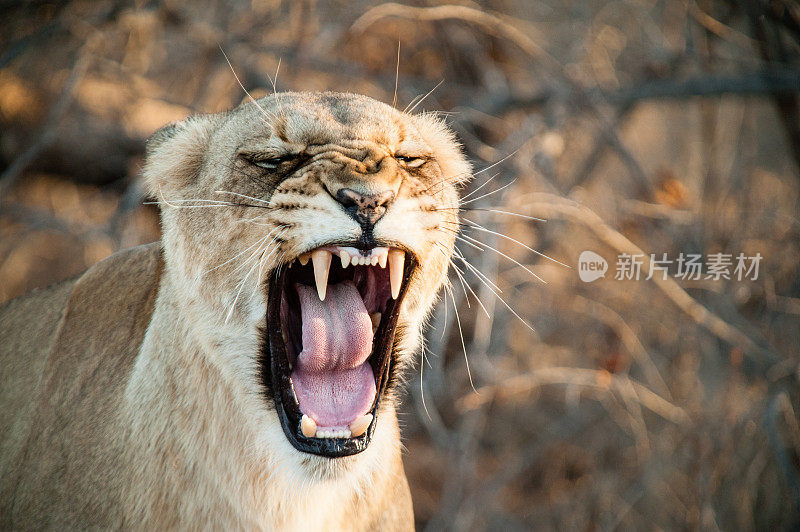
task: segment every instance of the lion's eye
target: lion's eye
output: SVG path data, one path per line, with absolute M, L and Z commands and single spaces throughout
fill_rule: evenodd
M 287 153 L 282 155 L 274 156 L 254 155 L 246 156 L 245 157 L 250 163 L 261 168 L 272 170 L 279 168 L 282 164 L 294 161 L 298 159 L 299 155 L 294 153 Z
M 400 163 L 409 168 L 418 168 L 425 164 L 428 161 L 424 158 L 420 157 L 408 156 L 404 156 L 396 155 L 395 157 Z

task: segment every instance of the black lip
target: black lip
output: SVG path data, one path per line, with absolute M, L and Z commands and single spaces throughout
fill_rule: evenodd
M 397 299 L 391 301 L 375 335 L 372 354 L 369 359 L 376 377 L 376 399 L 371 411 L 374 419 L 363 436 L 352 438 L 307 438 L 299 431 L 299 423 L 302 415 L 291 390 L 289 359 L 281 333 L 280 302 L 287 268 L 277 268 L 271 273 L 268 294 L 266 324 L 266 336 L 260 359 L 263 384 L 271 393 L 284 433 L 291 444 L 300 451 L 330 458 L 344 457 L 360 453 L 368 447 L 377 423 L 379 405 L 389 384 L 393 361 L 392 356 L 397 320 L 416 263 L 413 254 L 406 252 L 402 287 Z

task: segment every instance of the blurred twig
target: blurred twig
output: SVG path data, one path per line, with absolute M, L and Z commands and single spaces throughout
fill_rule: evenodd
M 396 3 L 385 3 L 368 10 L 352 24 L 351 30 L 358 33 L 362 32 L 380 19 L 392 16 L 426 21 L 451 20 L 460 20 L 477 25 L 491 35 L 507 38 L 533 57 L 539 57 L 547 53 L 530 35 L 532 28 L 526 28 L 527 32 L 520 30 L 517 26 L 522 24 L 522 21 L 497 12 L 458 5 L 447 5 L 432 7 L 417 7 L 404 5 Z
M 550 367 L 536 370 L 520 375 L 504 378 L 495 383 L 480 387 L 477 394 L 466 395 L 457 401 L 457 405 L 463 410 L 471 410 L 490 401 L 510 399 L 515 396 L 528 394 L 531 390 L 545 385 L 558 384 L 586 387 L 613 392 L 627 400 L 633 400 L 660 416 L 675 423 L 682 424 L 690 420 L 684 410 L 663 398 L 645 386 L 632 380 L 628 376 L 614 375 L 604 370 L 595 370 L 579 368 L 557 367 Z
M 797 421 L 793 408 L 786 392 L 779 392 L 773 396 L 768 406 L 765 420 L 771 443 L 779 464 L 790 489 L 796 507 L 800 512 L 800 478 L 787 449 L 793 449 L 795 461 L 800 450 L 798 446 Z M 778 417 L 781 412 L 789 420 L 790 426 L 790 433 L 789 438 L 791 443 L 787 444 L 778 426 Z
M 666 79 L 638 83 L 629 87 L 612 90 L 597 87 L 585 89 L 587 94 L 614 105 L 625 106 L 638 101 L 661 99 L 683 99 L 695 97 L 723 96 L 727 95 L 748 96 L 768 96 L 774 94 L 787 94 L 800 93 L 800 70 L 785 69 L 758 71 L 732 75 L 728 74 L 695 76 L 684 80 Z M 575 103 L 581 96 L 566 88 L 550 88 L 530 97 L 510 97 L 505 100 L 478 102 L 479 108 L 486 113 L 495 114 L 513 109 L 537 108 L 552 100 Z
M 90 63 L 90 56 L 85 45 L 81 50 L 69 76 L 58 99 L 51 108 L 37 140 L 22 153 L 13 162 L 0 176 L 0 200 L 4 196 L 5 192 L 11 188 L 30 164 L 57 138 L 59 123 L 66 113 L 73 99 L 75 89 L 87 71 Z
M 373 8 L 357 19 L 352 26 L 353 31 L 361 32 L 380 19 L 390 16 L 396 16 L 421 20 L 440 20 L 447 19 L 460 20 L 477 25 L 490 34 L 506 38 L 568 85 L 579 100 L 579 105 L 588 108 L 600 127 L 601 134 L 605 137 L 608 144 L 614 148 L 636 181 L 641 195 L 648 197 L 652 195 L 652 185 L 636 159 L 632 155 L 619 136 L 613 124 L 608 121 L 598 106 L 597 95 L 589 93 L 575 78 L 566 71 L 561 63 L 527 34 L 518 29 L 515 25 L 518 21 L 502 14 L 484 11 L 468 7 L 453 5 L 419 8 L 388 3 Z
M 758 374 L 763 375 L 767 368 L 763 367 L 765 363 L 770 366 L 782 358 L 772 347 L 759 345 L 747 335 L 734 326 L 728 323 L 702 305 L 693 298 L 671 277 L 661 278 L 654 276 L 651 280 L 659 290 L 679 308 L 697 323 L 713 334 L 731 345 L 740 347 L 751 356 L 753 361 L 760 366 Z M 649 256 L 626 237 L 606 224 L 599 216 L 586 207 L 566 199 L 550 194 L 536 194 L 537 201 L 525 202 L 524 207 L 526 214 L 549 218 L 565 218 L 573 220 L 585 226 L 606 244 L 621 253 L 644 256 L 645 265 L 649 265 Z

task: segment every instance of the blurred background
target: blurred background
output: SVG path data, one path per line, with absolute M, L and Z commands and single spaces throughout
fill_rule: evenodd
M 218 112 L 239 104 L 245 96 L 221 50 L 227 54 L 243 85 L 256 97 L 277 90 L 357 91 L 391 104 L 396 90 L 397 108 L 440 112 L 457 132 L 478 173 L 465 190 L 464 228 L 451 274 L 452 285 L 433 316 L 421 370 L 409 377 L 402 416 L 405 456 L 418 528 L 434 530 L 797 529 L 800 519 L 800 428 L 798 424 L 800 339 L 800 8 L 794 0 L 463 1 L 450 4 L 257 0 L 233 2 L 0 1 L 0 302 L 74 275 L 119 249 L 159 239 L 157 211 L 146 202 L 139 180 L 145 138 L 161 125 L 197 112 Z M 648 280 L 649 254 L 666 255 L 673 261 L 681 254 L 732 254 L 731 278 L 680 278 L 677 262 Z M 586 283 L 579 278 L 578 257 L 589 249 L 609 263 L 605 277 Z M 614 279 L 622 254 L 644 256 L 640 279 Z M 733 273 L 737 254 L 762 255 L 758 273 L 739 281 Z

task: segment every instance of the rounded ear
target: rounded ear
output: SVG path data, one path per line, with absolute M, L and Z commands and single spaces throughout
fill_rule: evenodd
M 151 195 L 158 198 L 163 190 L 175 191 L 193 182 L 201 170 L 210 139 L 217 121 L 213 115 L 197 115 L 178 122 L 169 123 L 156 131 L 146 142 L 146 158 L 143 170 L 143 174 L 146 186 Z

